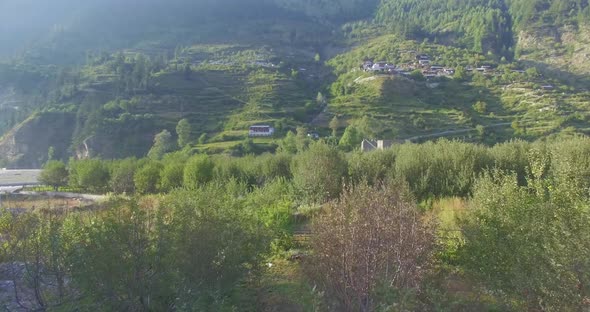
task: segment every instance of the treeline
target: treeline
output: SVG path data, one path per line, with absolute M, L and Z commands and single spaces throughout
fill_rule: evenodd
M 590 150 L 590 140 L 583 137 L 548 143 L 533 143 L 518 141 L 499 144 L 492 147 L 446 140 L 421 144 L 401 144 L 387 150 L 368 153 L 354 152 L 345 154 L 340 147 L 299 137 L 289 135 L 279 146 L 279 153 L 256 156 L 234 157 L 218 155 L 211 156 L 200 154 L 192 155 L 189 149 L 167 154 L 161 159 L 143 159 L 105 160 L 95 159 L 71 160 L 68 165 L 58 161 L 49 162 L 46 166 L 42 178 L 45 184 L 58 188 L 68 186 L 82 192 L 129 194 L 152 194 L 169 192 L 178 188 L 194 188 L 214 181 L 223 182 L 234 180 L 252 187 L 259 187 L 270 181 L 280 178 L 292 182 L 303 196 L 304 201 L 311 203 L 320 203 L 338 196 L 343 183 L 366 181 L 374 184 L 389 178 L 402 178 L 407 181 L 413 194 L 420 200 L 456 196 L 468 196 L 472 194 L 474 182 L 484 173 L 494 170 L 516 174 L 522 186 L 533 168 L 530 157 L 531 153 L 541 153 L 549 161 L 547 170 L 557 175 L 575 175 L 583 185 L 590 185 L 590 172 L 585 166 L 589 160 L 586 155 Z
M 377 11 L 375 21 L 388 27 L 396 33 L 411 39 L 421 40 L 425 38 L 445 43 L 453 42 L 478 52 L 490 52 L 512 59 L 515 34 L 517 30 L 541 26 L 559 27 L 565 24 L 579 25 L 587 23 L 590 12 L 587 0 L 538 0 L 534 1 L 522 0 L 487 0 L 457 1 L 445 0 L 427 1 L 406 0 L 402 1 L 382 1 Z
M 522 29 L 533 26 L 561 26 L 565 24 L 586 24 L 590 15 L 590 10 L 588 0 L 536 0 L 532 1 L 526 0 L 510 0 L 507 1 L 516 26 Z
M 405 1 L 383 1 L 376 14 L 376 21 L 389 26 L 393 31 L 408 38 L 421 40 L 425 38 L 438 41 L 452 41 L 479 52 L 492 52 L 498 55 L 510 56 L 513 43 L 512 24 L 511 18 L 507 11 L 504 1 L 476 0 L 459 2 L 443 0 L 429 1 L 403 0 Z

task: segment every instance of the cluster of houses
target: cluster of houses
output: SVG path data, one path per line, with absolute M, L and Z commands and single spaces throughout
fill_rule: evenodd
M 408 63 L 396 65 L 390 62 L 384 61 L 379 61 L 375 62 L 371 60 L 366 60 L 360 67 L 360 69 L 369 72 L 397 75 L 408 76 L 415 70 L 420 70 L 425 78 L 449 77 L 455 75 L 455 69 L 451 67 L 447 67 L 436 64 L 429 55 L 416 53 L 415 51 L 410 51 L 415 54 L 415 61 Z M 487 75 L 493 75 L 498 74 L 495 68 L 490 65 L 484 65 L 480 66 L 468 66 L 464 69 L 468 72 L 478 72 Z M 523 73 L 526 71 L 518 69 L 512 72 Z
M 423 54 L 417 54 L 415 62 L 397 65 L 388 62 L 382 61 L 375 62 L 368 60 L 361 65 L 361 69 L 368 72 L 373 72 L 386 73 L 396 75 L 409 76 L 412 71 L 421 70 L 422 74 L 427 78 L 433 78 L 445 76 L 451 76 L 455 73 L 455 69 L 438 65 L 432 63 L 430 56 Z

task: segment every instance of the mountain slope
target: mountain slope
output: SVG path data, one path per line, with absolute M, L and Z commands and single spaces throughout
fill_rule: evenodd
M 0 65 L 0 156 L 22 166 L 37 166 L 47 158 L 48 147 L 60 148 L 59 158 L 95 156 L 110 158 L 145 155 L 155 134 L 166 128 L 173 133 L 176 123 L 183 118 L 190 120 L 194 138 L 204 135 L 206 143 L 197 146 L 212 153 L 243 143 L 250 125 L 261 123 L 277 126 L 279 136 L 302 125 L 324 134 L 329 133 L 328 124 L 335 114 L 345 125 L 363 123 L 368 136 L 396 139 L 431 137 L 437 133 L 457 133 L 456 137 L 492 143 L 516 137 L 535 139 L 565 131 L 587 133 L 590 108 L 588 90 L 590 43 L 588 0 L 431 0 L 390 0 L 370 1 L 346 0 L 299 1 L 289 0 L 206 0 L 88 1 L 58 0 L 50 4 L 36 0 L 0 2 L 0 42 L 0 53 L 7 60 Z M 39 145 L 29 134 L 39 129 L 61 127 L 63 119 L 73 121 L 55 141 Z M 388 62 L 397 66 L 397 74 L 365 72 L 358 67 L 367 60 Z M 416 58 L 423 54 L 430 58 L 430 65 L 419 66 Z M 447 74 L 433 75 L 432 65 L 449 70 Z M 264 150 L 273 150 L 270 139 Z M 38 22 L 22 22 L 40 16 Z

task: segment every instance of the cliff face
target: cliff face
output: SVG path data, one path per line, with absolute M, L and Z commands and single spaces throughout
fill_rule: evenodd
M 53 147 L 55 152 L 53 159 L 64 159 L 68 157 L 68 153 L 75 124 L 75 115 L 67 113 L 42 113 L 34 115 L 15 128 L 0 140 L 0 158 L 7 162 L 9 167 L 20 168 L 39 168 L 47 160 L 50 147 Z
M 572 83 L 576 83 L 577 76 L 590 74 L 590 26 L 583 26 L 577 27 L 572 25 L 560 27 L 546 27 L 535 29 L 529 29 L 521 31 L 518 35 L 518 48 L 520 52 L 520 59 L 524 61 L 536 63 L 537 66 L 555 76 L 567 79 L 569 77 Z

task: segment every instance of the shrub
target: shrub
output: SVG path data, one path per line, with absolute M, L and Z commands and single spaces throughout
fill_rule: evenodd
M 361 184 L 353 188 L 347 188 L 339 199 L 326 205 L 324 211 L 314 219 L 311 243 L 313 254 L 308 264 L 308 270 L 313 278 L 328 294 L 327 298 L 334 298 L 333 304 L 338 311 L 371 311 L 381 305 L 386 310 L 394 308 L 403 312 L 409 307 L 411 294 L 416 294 L 419 290 L 422 279 L 431 259 L 435 244 L 435 232 L 432 224 L 424 222 L 406 186 L 399 184 L 371 187 L 366 184 Z M 375 294 L 379 287 L 382 292 L 399 294 L 393 302 L 383 301 Z

